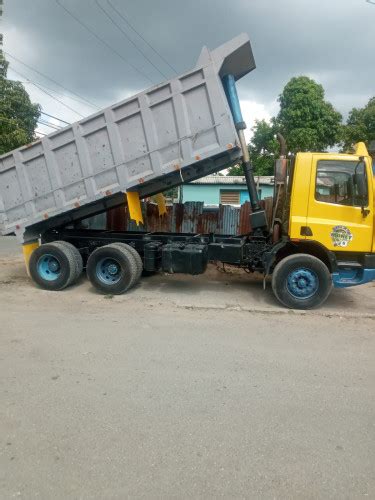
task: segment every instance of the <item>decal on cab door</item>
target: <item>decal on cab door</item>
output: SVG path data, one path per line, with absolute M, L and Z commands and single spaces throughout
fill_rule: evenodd
M 337 247 L 347 247 L 352 240 L 353 240 L 353 236 L 350 230 L 345 226 L 341 225 L 336 225 L 338 226 L 334 226 L 330 235 L 334 246 Z

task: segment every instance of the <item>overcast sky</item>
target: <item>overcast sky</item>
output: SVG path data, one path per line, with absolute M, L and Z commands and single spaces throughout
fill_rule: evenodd
M 100 107 L 111 104 L 175 75 L 172 68 L 179 73 L 194 67 L 202 46 L 213 48 L 242 32 L 248 33 L 252 43 L 257 68 L 241 80 L 238 88 L 245 119 L 251 128 L 255 118 L 268 118 L 277 113 L 277 96 L 291 77 L 303 74 L 313 77 L 325 87 L 327 99 L 344 115 L 354 106 L 363 106 L 371 96 L 375 96 L 375 5 L 362 0 L 109 0 L 119 13 L 113 10 L 106 0 L 58 0 L 63 5 L 115 50 L 117 54 L 93 36 L 53 0 L 4 0 L 2 27 L 4 35 L 4 50 L 79 95 Z M 96 109 L 74 99 L 80 99 L 8 56 L 10 64 L 9 77 L 23 81 L 27 78 L 37 84 L 47 87 L 48 92 L 71 108 L 86 116 Z M 28 83 L 26 87 L 34 101 L 40 103 L 44 111 L 70 122 L 77 120 L 80 116 Z M 119 12 L 170 65 L 166 64 L 126 23 Z M 98 6 L 97 1 L 134 43 L 133 45 Z M 152 63 L 148 61 L 136 47 L 140 49 Z M 43 132 L 52 130 L 41 126 Z

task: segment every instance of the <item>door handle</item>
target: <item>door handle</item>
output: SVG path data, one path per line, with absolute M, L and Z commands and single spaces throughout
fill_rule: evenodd
M 362 217 L 365 218 L 370 214 L 370 210 L 369 209 L 365 209 L 362 205 L 361 209 Z

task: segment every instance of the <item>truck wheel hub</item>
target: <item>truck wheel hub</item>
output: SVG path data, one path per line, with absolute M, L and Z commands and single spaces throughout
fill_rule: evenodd
M 290 272 L 287 278 L 287 289 L 291 295 L 297 298 L 304 299 L 310 298 L 315 294 L 319 287 L 319 282 L 317 274 L 313 270 L 305 268 L 300 268 L 294 270 Z
M 57 260 L 50 260 L 48 263 L 48 267 L 49 271 L 53 272 L 54 273 L 58 271 L 60 266 Z
M 118 272 L 118 266 L 114 263 L 112 263 L 108 265 L 107 270 L 109 274 L 113 276 L 117 274 Z

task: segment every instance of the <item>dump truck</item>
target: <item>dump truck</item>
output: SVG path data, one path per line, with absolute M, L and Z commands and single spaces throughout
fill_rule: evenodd
M 246 125 L 243 120 L 235 82 L 256 68 L 249 38 L 243 34 L 213 50 L 203 48 L 195 68 L 181 75 L 153 87 L 27 145 L 0 156 L 0 227 L 3 234 L 15 233 L 22 244 L 28 273 L 36 284 L 45 289 L 57 291 L 75 283 L 85 268 L 89 280 L 96 289 L 107 294 L 123 294 L 138 282 L 143 272 L 203 274 L 209 261 L 220 261 L 249 271 L 262 273 L 265 281 L 271 276 L 274 295 L 285 307 L 303 309 L 318 307 L 326 300 L 333 286 L 347 287 L 375 280 L 374 185 L 370 157 L 363 142 L 359 143 L 354 154 L 308 152 L 298 153 L 291 161 L 287 160 L 287 146 L 280 135 L 280 156 L 275 165 L 274 207 L 271 220 L 267 218 L 259 200 L 244 132 Z M 204 234 L 94 230 L 86 228 L 83 219 L 127 203 L 131 218 L 142 223 L 140 200 L 155 194 L 162 214 L 163 202 L 160 192 L 226 168 L 242 161 L 252 209 L 249 235 Z

